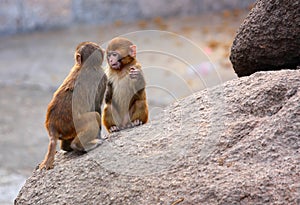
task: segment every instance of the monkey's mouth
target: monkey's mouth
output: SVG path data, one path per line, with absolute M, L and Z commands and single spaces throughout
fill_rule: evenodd
M 119 68 L 120 70 L 120 64 L 118 62 L 113 64 L 112 63 L 111 68 L 118 70 Z

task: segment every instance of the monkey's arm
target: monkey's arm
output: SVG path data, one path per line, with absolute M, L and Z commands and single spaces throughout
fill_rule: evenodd
M 134 126 L 142 124 L 145 124 L 148 120 L 148 108 L 147 104 L 146 99 L 142 99 L 140 100 L 136 100 L 132 106 L 130 110 L 131 112 L 131 122 L 133 123 L 133 127 Z
M 146 84 L 146 83 L 143 72 L 141 69 L 141 65 L 140 64 L 136 64 L 136 65 L 131 67 L 129 73 L 130 77 L 134 83 L 135 89 L 136 93 L 137 92 L 145 88 Z
M 101 116 L 101 107 L 103 100 L 106 89 L 107 82 L 107 78 L 106 74 L 103 74 L 103 75 L 100 81 L 101 81 L 98 86 L 96 103 L 95 104 L 95 111 L 99 113 Z
M 112 111 L 112 105 L 110 104 L 106 104 L 104 107 L 103 113 L 102 120 L 103 125 L 105 126 L 108 132 L 118 131 L 119 128 L 117 127 L 115 122 L 113 118 Z M 113 131 L 112 129 L 113 127 Z
M 146 94 L 145 89 L 141 89 L 135 94 L 132 100 L 129 112 L 130 116 L 131 123 L 133 123 L 132 127 L 133 126 L 139 125 L 141 124 L 145 124 L 148 120 L 148 107 L 146 99 Z
M 114 127 L 116 127 L 116 124 L 114 120 L 113 121 L 112 108 L 112 99 L 113 93 L 112 82 L 109 81 L 107 84 L 107 87 L 105 97 L 105 103 L 106 103 L 104 107 L 103 113 L 102 120 L 103 125 L 105 126 L 108 131 L 108 132 L 112 132 L 111 128 Z
M 111 104 L 112 102 L 113 90 L 112 86 L 112 82 L 108 81 L 107 84 L 106 92 L 105 97 L 105 103 L 107 104 Z

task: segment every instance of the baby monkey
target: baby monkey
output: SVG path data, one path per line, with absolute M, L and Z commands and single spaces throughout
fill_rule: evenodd
M 104 125 L 109 132 L 113 132 L 139 125 L 146 123 L 148 119 L 148 105 L 147 105 L 145 88 L 146 84 L 143 72 L 140 65 L 136 59 L 136 46 L 132 42 L 124 38 L 118 37 L 111 40 L 109 43 L 106 51 L 108 64 L 108 69 L 106 72 L 108 79 L 107 89 L 105 97 L 105 103 L 102 119 Z
M 54 159 L 56 151 L 56 144 L 58 139 L 61 140 L 60 146 L 62 150 L 69 151 L 76 150 L 74 151 L 85 152 L 95 148 L 100 144 L 100 139 L 98 139 L 101 129 L 101 106 L 106 88 L 107 78 L 101 66 L 103 61 L 104 51 L 96 44 L 92 42 L 82 42 L 77 46 L 74 57 L 75 57 L 75 64 L 69 74 L 61 85 L 54 94 L 52 99 L 48 106 L 45 125 L 49 135 L 49 140 L 48 151 L 43 161 L 39 166 L 40 169 L 49 169 L 53 168 Z

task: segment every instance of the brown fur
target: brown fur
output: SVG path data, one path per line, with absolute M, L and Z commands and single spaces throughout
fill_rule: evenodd
M 146 84 L 141 66 L 136 59 L 135 52 L 131 53 L 130 46 L 135 46 L 130 41 L 124 38 L 118 38 L 120 37 L 114 39 L 110 42 L 106 51 L 107 53 L 112 52 L 117 52 L 120 57 L 119 61 L 121 65 L 119 69 L 113 69 L 109 62 L 109 67 L 107 71 L 108 83 L 105 99 L 106 104 L 104 108 L 102 119 L 103 124 L 109 132 L 112 132 L 146 123 L 148 120 L 148 105 L 147 105 L 145 88 Z M 137 73 L 135 78 L 131 78 L 131 71 L 132 67 Z M 110 60 L 108 56 L 108 61 Z
M 101 140 L 96 137 L 100 136 L 101 126 L 101 106 L 106 86 L 107 78 L 102 69 L 101 65 L 103 61 L 103 51 L 97 44 L 90 42 L 83 42 L 77 46 L 75 54 L 75 64 L 69 74 L 61 85 L 54 94 L 52 99 L 48 106 L 45 123 L 49 136 L 49 142 L 48 151 L 43 161 L 39 167 L 40 169 L 44 168 L 49 169 L 53 168 L 54 156 L 55 156 L 57 139 L 61 140 L 61 150 L 70 151 L 74 150 L 82 152 L 88 151 L 98 146 Z

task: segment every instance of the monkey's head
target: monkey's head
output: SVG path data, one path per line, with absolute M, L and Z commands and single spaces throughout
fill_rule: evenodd
M 107 56 L 107 61 L 111 69 L 120 70 L 126 65 L 130 63 L 135 60 L 136 54 L 136 46 L 132 42 L 125 38 L 117 37 L 110 41 L 106 50 Z
M 91 42 L 81 42 L 77 47 L 74 55 L 76 64 L 80 66 L 84 64 L 85 63 L 90 63 L 94 65 L 99 65 L 100 67 L 103 61 L 104 53 L 104 52 L 100 46 L 95 43 Z

